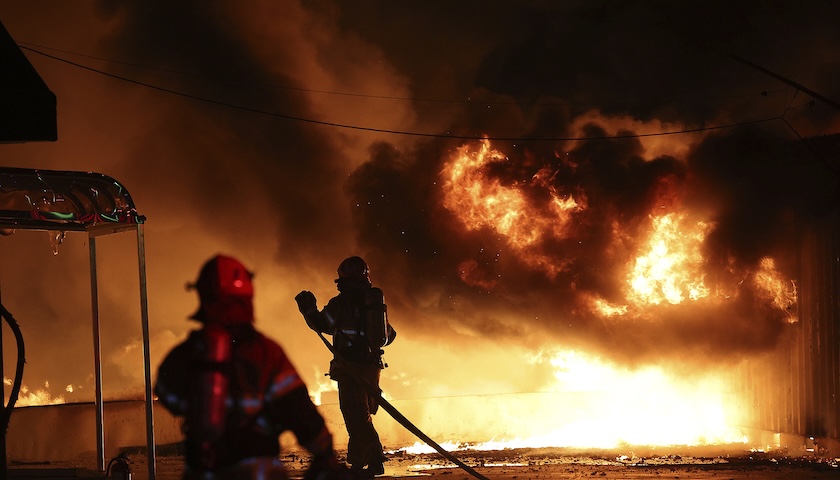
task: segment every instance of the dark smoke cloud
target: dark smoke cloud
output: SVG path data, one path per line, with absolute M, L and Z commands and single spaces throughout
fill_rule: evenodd
M 171 173 L 178 182 L 171 185 L 173 191 L 182 190 L 186 184 L 193 207 L 186 207 L 191 214 L 198 214 L 202 223 L 213 224 L 222 219 L 249 217 L 255 197 L 264 199 L 271 209 L 258 225 L 216 229 L 213 234 L 239 236 L 236 232 L 265 230 L 265 235 L 281 238 L 281 253 L 294 251 L 315 238 L 326 238 L 335 229 L 346 229 L 346 225 L 335 212 L 346 210 L 338 191 L 344 154 L 323 141 L 325 133 L 300 122 L 286 121 L 254 113 L 220 111 L 220 106 L 182 99 L 183 108 L 163 107 L 170 111 L 160 120 L 149 125 L 144 137 L 153 141 L 139 148 L 131 162 L 135 168 L 126 174 L 144 184 L 154 178 Z M 180 92 L 250 109 L 312 117 L 316 115 L 292 88 L 297 86 L 289 72 L 264 63 L 236 27 L 243 28 L 249 25 L 237 25 L 221 5 L 209 8 L 205 2 L 188 2 L 176 5 L 161 3 L 126 2 L 117 9 L 109 1 L 102 5 L 120 23 L 105 43 L 110 54 L 134 59 L 139 63 L 186 74 L 172 79 L 172 88 Z M 279 48 L 273 61 L 289 64 L 292 53 Z M 154 81 L 159 71 L 151 71 L 149 81 Z
M 833 23 L 839 8 L 827 2 L 542 2 L 313 2 L 98 2 L 94 8 L 59 11 L 50 1 L 0 6 L 0 19 L 17 40 L 95 57 L 67 57 L 103 70 L 187 95 L 177 95 L 92 74 L 30 54 L 32 62 L 59 99 L 59 141 L 53 144 L 2 146 L 3 162 L 15 166 L 99 171 L 123 180 L 148 218 L 150 305 L 159 356 L 192 326 L 185 321 L 196 300 L 182 289 L 205 259 L 219 250 L 236 254 L 256 270 L 265 329 L 282 337 L 302 366 L 321 362 L 291 300 L 300 288 L 315 289 L 321 304 L 334 292 L 333 275 L 339 261 L 350 254 L 364 255 L 383 289 L 401 338 L 434 345 L 490 343 L 497 348 L 581 347 L 629 362 L 731 358 L 772 347 L 787 318 L 744 288 L 735 302 L 719 308 L 659 307 L 626 321 L 593 316 L 587 294 L 620 304 L 624 295 L 623 273 L 654 208 L 685 207 L 716 223 L 703 247 L 711 278 L 736 277 L 770 254 L 788 276 L 796 276 L 792 251 L 799 226 L 832 210 L 836 171 L 830 139 L 804 146 L 797 138 L 838 132 L 837 111 L 730 57 L 736 54 L 834 99 L 840 98 L 840 32 Z M 510 161 L 489 166 L 485 174 L 521 191 L 532 205 L 546 205 L 548 194 L 532 177 L 546 167 L 557 192 L 587 199 L 587 212 L 575 217 L 568 237 L 543 239 L 538 251 L 564 268 L 554 277 L 526 263 L 493 229 L 466 231 L 455 213 L 443 208 L 441 171 L 457 149 L 470 141 L 445 136 L 521 138 L 493 143 Z M 671 137 L 570 141 L 561 138 L 642 133 L 642 126 L 615 126 L 580 120 L 595 109 L 604 117 L 627 117 L 671 130 L 785 117 L 747 127 Z M 330 127 L 289 118 L 429 134 L 439 138 Z M 29 296 L 49 299 L 46 314 L 69 307 L 48 294 L 52 287 L 34 284 Z M 646 147 L 658 140 L 683 151 L 651 154 Z M 105 375 L 132 380 L 122 367 L 111 365 Z M 109 358 L 117 356 L 132 338 L 115 341 Z M 84 318 L 84 292 L 71 302 Z M 13 261 L 4 271 L 21 273 L 28 267 Z M 84 326 L 78 328 L 73 341 L 86 342 Z M 613 226 L 620 225 L 625 236 L 612 238 Z M 108 301 L 119 311 L 119 294 Z M 137 325 L 131 314 L 122 323 Z
M 836 185 L 836 170 L 825 164 L 825 156 L 803 147 L 793 132 L 778 121 L 763 127 L 744 127 L 709 134 L 683 161 L 667 156 L 643 159 L 641 143 L 634 140 L 567 142 L 499 142 L 495 144 L 512 162 L 487 167 L 487 175 L 510 185 L 525 184 L 540 167 L 550 165 L 559 191 L 585 193 L 590 206 L 571 238 L 545 243 L 543 252 L 568 268 L 553 280 L 509 259 L 510 250 L 493 230 L 466 235 L 449 213 L 434 208 L 434 197 L 413 194 L 417 177 L 431 185 L 435 180 L 416 175 L 417 169 L 441 170 L 447 146 L 396 152 L 380 146 L 368 165 L 354 174 L 353 195 L 359 203 L 381 192 L 397 204 L 382 210 L 374 203 L 363 211 L 361 232 L 382 231 L 411 219 L 417 227 L 437 223 L 437 229 L 396 229 L 402 242 L 379 242 L 363 233 L 363 243 L 376 252 L 376 258 L 406 265 L 423 284 L 439 283 L 441 302 L 432 307 L 444 313 L 451 298 L 469 298 L 470 308 L 431 318 L 468 324 L 478 332 L 497 333 L 500 340 L 548 336 L 548 343 L 562 339 L 603 346 L 625 360 L 662 356 L 725 358 L 772 347 L 788 316 L 744 287 L 733 305 L 711 309 L 702 307 L 654 309 L 645 316 L 656 320 L 603 327 L 579 302 L 579 294 L 590 291 L 612 301 L 620 299 L 622 256 L 608 256 L 611 222 L 618 221 L 632 238 L 668 192 L 689 208 L 705 213 L 715 225 L 704 245 L 710 279 L 742 274 L 769 255 L 789 278 L 795 278 L 796 228 L 835 208 L 831 198 Z M 602 113 L 681 122 L 685 125 L 746 121 L 782 115 L 797 128 L 820 134 L 836 132 L 837 112 L 802 100 L 796 92 L 737 62 L 730 55 L 747 56 L 836 97 L 837 86 L 820 72 L 838 67 L 838 55 L 805 56 L 818 65 L 804 70 L 801 52 L 819 48 L 818 32 L 837 45 L 837 35 L 815 21 L 833 8 L 823 5 L 794 12 L 782 22 L 781 6 L 747 2 L 732 6 L 714 2 L 701 4 L 589 2 L 585 5 L 528 5 L 511 14 L 477 69 L 471 97 L 476 99 L 446 130 L 460 133 L 541 138 L 568 136 L 570 122 L 583 111 L 597 107 Z M 466 292 L 455 271 L 466 257 L 472 292 Z M 477 21 L 488 26 L 507 13 L 489 8 Z M 554 160 L 559 150 L 574 159 L 574 169 Z M 582 137 L 608 134 L 594 124 L 582 130 Z M 408 292 L 416 288 L 412 279 L 402 278 Z M 508 318 L 527 319 L 509 329 Z M 439 52 L 441 62 L 458 53 Z M 381 151 L 388 151 L 389 162 L 381 160 Z M 403 48 L 401 43 L 390 43 L 386 48 Z

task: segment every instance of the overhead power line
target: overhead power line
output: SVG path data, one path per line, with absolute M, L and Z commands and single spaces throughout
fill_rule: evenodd
M 777 116 L 727 124 L 690 128 L 675 131 L 633 134 L 569 137 L 520 137 L 488 136 L 483 134 L 467 135 L 415 132 L 368 127 L 324 121 L 291 115 L 234 104 L 175 90 L 107 72 L 49 54 L 40 50 L 22 45 L 18 45 L 21 49 L 85 70 L 122 81 L 178 96 L 228 108 L 300 122 L 331 127 L 379 133 L 420 137 L 474 140 L 513 141 L 577 141 L 623 139 L 639 138 L 675 135 L 725 129 L 758 124 L 781 120 L 782 116 Z
M 765 68 L 755 64 L 736 55 L 732 54 L 731 57 L 736 60 L 779 80 L 817 99 L 838 110 L 840 110 L 840 104 L 796 82 L 771 71 Z
M 272 83 L 254 82 L 247 82 L 248 85 L 262 85 L 285 90 L 348 97 L 413 102 L 472 105 L 490 105 L 581 107 L 614 107 L 658 102 L 662 103 L 664 99 L 652 99 L 614 100 L 595 102 L 576 102 L 539 100 L 529 101 L 515 101 L 460 99 L 429 98 L 366 94 L 355 92 L 345 92 L 280 85 Z M 184 76 L 202 78 L 220 81 L 219 77 L 184 71 L 141 64 L 97 56 L 26 42 L 18 42 L 18 46 L 36 47 L 41 49 L 114 64 Z M 739 94 L 690 97 L 669 98 L 667 103 L 706 102 L 706 101 L 755 97 L 773 94 L 783 91 L 785 86 L 774 90 L 763 90 Z

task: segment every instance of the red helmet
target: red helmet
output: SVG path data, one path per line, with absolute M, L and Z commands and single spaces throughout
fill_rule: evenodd
M 253 292 L 252 273 L 239 261 L 231 257 L 220 255 L 216 255 L 204 264 L 201 270 L 197 282 L 190 286 L 197 290 L 201 304 L 198 311 L 190 318 L 202 321 L 217 320 L 223 323 L 240 323 L 251 322 L 253 318 L 252 302 Z

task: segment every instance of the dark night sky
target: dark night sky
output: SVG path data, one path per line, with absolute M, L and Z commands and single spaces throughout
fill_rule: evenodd
M 373 280 L 383 288 L 400 338 L 391 351 L 392 375 L 407 375 L 405 395 L 418 395 L 432 383 L 447 392 L 539 390 L 551 372 L 523 360 L 545 348 L 578 348 L 622 362 L 732 361 L 773 346 L 788 317 L 745 285 L 723 306 L 659 307 L 631 318 L 605 320 L 588 311 L 582 299 L 596 296 L 620 305 L 625 299 L 624 271 L 654 210 L 677 204 L 714 225 L 702 246 L 707 279 L 747 276 L 769 255 L 788 278 L 795 278 L 796 229 L 830 213 L 838 169 L 835 142 L 820 137 L 840 132 L 840 111 L 732 57 L 739 56 L 836 101 L 840 100 L 840 7 L 834 2 L 668 2 L 570 1 L 462 2 L 314 1 L 178 2 L 114 1 L 67 3 L 13 0 L 0 5 L 1 20 L 58 99 L 58 142 L 0 146 L 0 163 L 18 167 L 99 171 L 122 181 L 145 216 L 154 360 L 188 331 L 195 299 L 183 289 L 205 259 L 220 251 L 238 256 L 257 272 L 258 325 L 283 343 L 304 372 L 326 367 L 326 355 L 301 320 L 291 299 L 301 288 L 314 290 L 321 306 L 333 293 L 334 270 L 343 257 L 359 253 L 371 263 Z M 30 384 L 89 385 L 89 335 L 85 239 L 69 238 L 58 256 L 51 256 L 45 235 L 0 238 L 0 275 L 3 303 L 20 318 L 32 341 Z M 487 167 L 482 174 L 522 193 L 531 206 L 544 207 L 550 190 L 588 199 L 566 235 L 550 235 L 523 254 L 493 227 L 468 231 L 455 212 L 443 207 L 444 183 L 439 175 L 459 147 L 477 144 L 483 134 L 509 161 Z M 116 318 L 107 326 L 106 377 L 114 382 L 113 396 L 139 393 L 138 353 L 139 331 L 132 290 L 136 281 L 132 241 L 116 240 L 107 257 L 105 309 Z M 551 276 L 522 257 L 537 253 L 560 272 Z M 38 361 L 42 350 L 81 360 L 59 365 Z M 704 129 L 690 134 L 636 137 L 632 135 Z M 534 183 L 534 175 L 543 169 L 551 173 L 549 183 Z M 459 364 L 445 374 L 427 365 Z M 521 368 L 533 368 L 534 377 L 522 378 Z M 78 270 L 82 280 L 64 280 Z

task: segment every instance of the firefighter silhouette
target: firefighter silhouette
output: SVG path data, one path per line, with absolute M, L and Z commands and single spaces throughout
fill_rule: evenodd
M 205 263 L 195 284 L 188 286 L 197 290 L 200 302 L 198 311 L 191 318 L 203 324 L 168 354 L 159 367 L 155 391 L 162 405 L 175 415 L 183 418 L 185 454 L 184 479 L 288 479 L 288 474 L 280 459 L 279 434 L 291 429 L 299 444 L 313 455 L 305 478 L 318 479 L 352 478 L 348 468 L 336 460 L 331 436 L 322 417 L 311 401 L 306 387 L 280 345 L 254 328 L 252 274 L 236 259 L 218 254 Z
M 382 359 L 383 347 L 393 342 L 396 333 L 389 323 L 382 290 L 371 285 L 368 264 L 359 256 L 352 256 L 342 261 L 338 268 L 336 283 L 339 294 L 331 299 L 322 310 L 318 311 L 316 297 L 309 291 L 302 291 L 294 298 L 308 325 L 313 330 L 333 336 L 334 357 L 330 365 L 329 376 L 338 383 L 339 403 L 349 437 L 347 458 L 352 470 L 360 476 L 370 477 L 384 473 L 384 457 L 379 436 L 373 424 L 371 415 L 378 411 L 377 396 L 372 395 L 371 388 L 367 388 L 359 383 L 364 382 L 378 391 L 381 370 L 384 366 Z

